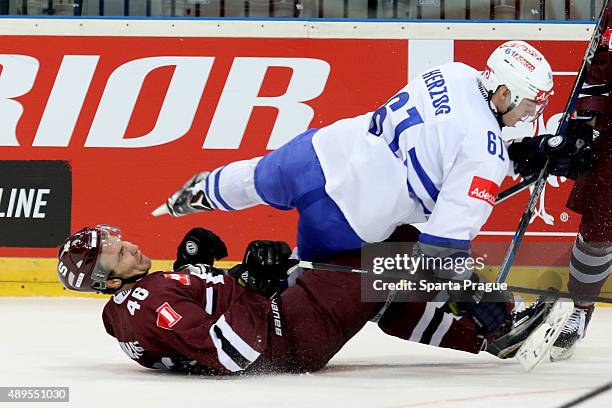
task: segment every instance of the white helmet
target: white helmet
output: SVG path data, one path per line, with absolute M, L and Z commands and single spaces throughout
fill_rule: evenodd
M 482 84 L 487 91 L 495 92 L 499 86 L 506 85 L 511 93 L 510 111 L 524 99 L 534 101 L 537 105 L 534 115 L 524 118 L 525 121 L 534 121 L 542 112 L 548 103 L 548 99 L 553 93 L 553 76 L 551 68 L 543 55 L 534 47 L 523 41 L 508 41 L 499 46 L 490 56 L 487 62 L 487 67 L 482 74 Z

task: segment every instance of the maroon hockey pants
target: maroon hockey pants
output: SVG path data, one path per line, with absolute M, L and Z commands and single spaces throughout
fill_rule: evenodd
M 333 356 L 370 320 L 381 310 L 383 302 L 361 302 L 361 274 L 341 273 L 312 270 L 304 273 L 298 280 L 296 285 L 286 290 L 273 305 L 279 309 L 278 313 L 272 313 L 270 350 L 259 358 L 263 359 L 258 366 L 262 369 L 290 372 L 316 371 L 324 367 Z M 384 333 L 404 339 L 478 354 L 483 340 L 477 336 L 474 321 L 465 317 L 460 318 L 443 312 L 437 304 L 424 302 L 405 302 L 406 293 L 398 292 L 395 302 L 391 304 L 378 324 Z

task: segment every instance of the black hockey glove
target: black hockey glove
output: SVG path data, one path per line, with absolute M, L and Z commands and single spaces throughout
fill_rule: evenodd
M 185 236 L 177 248 L 177 257 L 173 266 L 175 271 L 187 264 L 204 264 L 213 266 L 215 260 L 221 259 L 227 256 L 227 249 L 225 243 L 216 234 L 209 230 L 202 228 L 192 228 Z
M 478 327 L 478 333 L 484 337 L 488 337 L 497 331 L 502 324 L 508 317 L 512 309 L 513 301 L 513 297 L 510 292 L 497 290 L 491 291 L 486 291 L 475 285 L 482 284 L 487 284 L 485 280 L 475 273 L 473 273 L 468 280 L 476 286 L 468 287 L 462 291 L 449 291 L 450 298 L 446 305 L 452 313 L 459 316 L 466 315 L 472 318 Z
M 270 298 L 276 293 L 282 291 L 287 288 L 287 271 L 299 261 L 295 260 L 290 260 L 291 250 L 288 244 L 282 241 L 257 240 L 250 243 L 246 250 L 243 263 L 235 266 L 228 271 L 229 275 L 234 277 L 239 285 L 252 290 L 261 295 Z
M 594 130 L 583 121 L 571 120 L 566 135 L 544 135 L 526 138 L 512 143 L 508 146 L 509 157 L 514 163 L 514 171 L 524 177 L 535 175 L 541 171 L 547 160 L 550 160 L 549 174 L 574 179 L 592 168 L 594 164 L 595 158 L 593 146 Z
M 438 283 L 454 285 L 435 296 L 439 299 L 447 299 L 445 306 L 447 310 L 458 316 L 468 316 L 473 319 L 477 326 L 479 335 L 486 337 L 497 331 L 499 327 L 506 319 L 511 308 L 509 301 L 511 302 L 512 296 L 509 292 L 496 290 L 492 288 L 487 289 L 488 282 L 477 274 L 472 265 L 476 265 L 471 256 L 470 249 L 453 248 L 452 243 L 446 246 L 427 244 L 420 242 L 414 248 L 413 257 L 421 257 L 429 268 L 419 272 L 419 275 L 427 273 L 426 279 Z

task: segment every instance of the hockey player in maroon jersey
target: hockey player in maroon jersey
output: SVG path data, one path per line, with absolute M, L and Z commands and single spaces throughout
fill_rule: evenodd
M 94 228 L 84 228 L 67 239 L 59 251 L 58 277 L 66 288 L 86 292 L 96 291 L 113 295 L 104 308 L 103 321 L 107 332 L 118 340 L 123 351 L 131 358 L 146 367 L 193 373 L 222 374 L 241 372 L 299 372 L 320 370 L 370 319 L 378 319 L 378 325 L 385 333 L 408 340 L 475 353 L 486 347 L 488 351 L 503 358 L 511 356 L 530 333 L 545 320 L 551 308 L 550 303 L 540 303 L 520 313 L 508 313 L 511 302 L 477 302 L 455 305 L 462 312 L 458 317 L 449 312 L 440 304 L 424 302 L 400 302 L 409 293 L 400 293 L 379 317 L 385 302 L 361 302 L 361 275 L 307 270 L 288 288 L 287 272 L 295 262 L 289 259 L 290 249 L 286 243 L 277 241 L 253 241 L 247 248 L 243 263 L 227 271 L 213 268 L 214 261 L 227 255 L 225 245 L 214 233 L 200 228 L 190 231 L 179 246 L 173 272 L 149 272 L 152 263 L 135 244 L 122 239 L 120 229 L 100 224 Z M 333 259 L 340 264 L 355 264 L 360 258 L 358 252 Z M 406 239 L 399 234 L 393 238 Z
M 571 261 L 569 268 L 570 274 L 568 286 L 569 292 L 596 297 L 612 272 L 612 181 L 612 101 L 610 97 L 610 87 L 612 83 L 612 51 L 611 47 L 612 17 L 612 3 L 608 3 L 607 9 L 602 16 L 604 20 L 602 41 L 596 52 L 590 69 L 587 73 L 580 97 L 577 103 L 577 116 L 574 120 L 574 127 L 583 128 L 586 133 L 591 132 L 593 126 L 600 134 L 594 143 L 598 153 L 594 168 L 577 179 L 568 202 L 568 207 L 582 215 L 579 233 L 573 247 Z M 577 342 L 584 337 L 594 308 L 592 300 L 576 303 L 575 310 L 551 351 L 551 359 L 556 360 L 563 360 L 572 356 Z

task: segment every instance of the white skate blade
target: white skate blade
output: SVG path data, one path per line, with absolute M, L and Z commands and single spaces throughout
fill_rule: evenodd
M 558 347 L 552 346 L 550 353 L 550 362 L 557 362 L 566 360 L 572 357 L 575 351 L 576 343 L 575 343 L 569 348 Z
M 554 343 L 561 333 L 561 330 L 569 318 L 573 311 L 574 305 L 572 301 L 568 299 L 561 298 L 556 301 L 546 319 L 543 323 L 534 330 L 519 349 L 517 353 L 516 357 L 525 371 L 529 372 L 533 370 L 545 359 L 549 359 L 551 349 Z
M 164 203 L 153 211 L 151 214 L 152 216 L 157 217 L 163 215 L 170 214 L 166 203 Z

